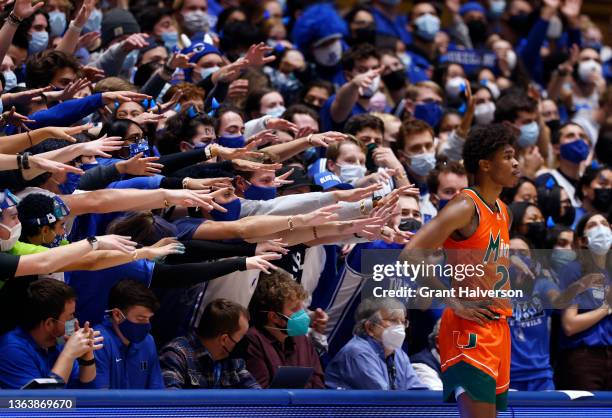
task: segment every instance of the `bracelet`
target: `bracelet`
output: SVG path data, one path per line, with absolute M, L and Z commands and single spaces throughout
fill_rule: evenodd
M 33 144 L 32 138 L 30 132 L 30 131 L 26 131 L 28 137 L 30 142 L 30 145 L 32 148 Z
M 363 215 L 367 215 L 366 204 L 366 203 L 364 199 L 363 198 L 360 202 L 360 213 Z
M 28 152 L 24 152 L 22 156 L 22 165 L 23 169 L 30 169 L 29 160 L 29 156 L 32 155 Z
M 11 11 L 7 18 L 7 20 L 8 22 L 17 26 L 19 26 L 23 21 L 23 19 L 18 18 L 14 12 L 15 11 Z
M 293 231 L 294 229 L 293 216 L 289 216 L 288 219 L 288 223 L 289 231 Z
M 88 366 L 92 366 L 95 365 L 95 357 L 89 360 L 85 360 L 79 357 L 77 360 L 79 366 L 84 366 L 84 367 Z
M 166 208 L 170 207 L 169 203 L 167 199 L 164 199 L 164 207 Z
M 184 189 L 188 189 L 189 187 L 189 182 L 190 178 L 189 177 L 185 177 L 182 181 L 182 188 Z
M 313 134 L 309 134 L 307 138 L 307 141 L 309 145 L 312 145 L 312 138 Z
M 135 261 L 138 259 L 138 250 L 135 250 L 132 256 L 132 260 Z
M 317 234 L 316 227 L 317 226 L 313 226 L 312 229 L 314 236 L 315 239 L 318 239 L 319 238 Z
M 22 156 L 23 155 L 19 154 L 17 156 L 17 166 L 19 170 L 21 170 L 23 169 L 22 160 Z

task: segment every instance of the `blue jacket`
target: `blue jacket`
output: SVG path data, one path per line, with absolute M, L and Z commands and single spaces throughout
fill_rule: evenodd
M 389 390 L 391 386 L 383 347 L 381 343 L 371 337 L 354 336 L 327 366 L 325 378 L 326 386 L 330 388 L 381 390 Z M 408 355 L 401 349 L 394 352 L 392 360 L 396 371 L 395 386 L 397 390 L 420 389 L 428 389 L 418 378 L 410 362 Z
M 165 389 L 162 376 L 156 347 L 153 337 L 149 334 L 142 342 L 125 346 L 115 332 L 109 319 L 105 319 L 103 323 L 96 328 L 104 339 L 104 348 L 95 351 L 96 365 L 97 372 L 95 382 L 96 388 L 111 389 Z

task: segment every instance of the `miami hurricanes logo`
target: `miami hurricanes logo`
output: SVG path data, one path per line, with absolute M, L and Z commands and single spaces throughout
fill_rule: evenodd
M 477 334 L 473 333 L 468 333 L 468 337 L 467 344 L 461 344 L 459 341 L 460 335 L 460 331 L 453 331 L 453 338 L 456 346 L 461 349 L 472 349 L 476 347 L 477 345 Z

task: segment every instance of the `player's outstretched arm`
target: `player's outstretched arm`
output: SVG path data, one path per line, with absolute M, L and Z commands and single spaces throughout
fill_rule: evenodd
M 405 247 L 400 256 L 400 262 L 412 258 L 412 253 L 418 253 L 418 250 L 432 250 L 440 248 L 446 239 L 456 230 L 460 231 L 470 225 L 476 210 L 473 201 L 468 197 L 460 195 L 448 203 L 441 212 L 428 223 L 423 226 Z

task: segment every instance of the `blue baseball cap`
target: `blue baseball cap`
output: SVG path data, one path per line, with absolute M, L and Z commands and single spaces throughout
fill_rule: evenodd
M 354 187 L 347 183 L 343 183 L 339 177 L 331 172 L 327 171 L 323 171 L 314 175 L 314 181 L 315 185 L 322 187 L 323 191 L 326 191 L 335 188 L 342 190 L 353 189 Z

